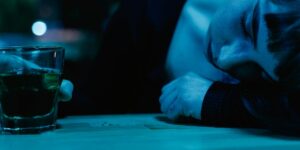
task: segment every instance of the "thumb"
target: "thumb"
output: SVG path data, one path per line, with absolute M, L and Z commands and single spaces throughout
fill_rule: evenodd
M 61 86 L 60 85 L 59 101 L 63 101 L 64 102 L 69 101 L 71 100 L 74 86 L 73 86 L 72 82 L 71 82 L 68 80 L 63 80 Z

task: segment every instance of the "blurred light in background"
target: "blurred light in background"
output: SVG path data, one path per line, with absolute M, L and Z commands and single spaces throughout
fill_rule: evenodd
M 47 30 L 47 26 L 46 23 L 45 23 L 41 21 L 37 21 L 35 22 L 34 22 L 32 26 L 32 30 L 33 34 L 37 36 L 41 36 L 45 34 Z

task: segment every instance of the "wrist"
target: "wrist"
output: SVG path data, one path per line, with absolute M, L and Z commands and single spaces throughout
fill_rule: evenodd
M 215 82 L 208 80 L 203 84 L 204 85 L 200 87 L 202 88 L 198 91 L 200 93 L 198 98 L 195 102 L 192 107 L 193 107 L 191 114 L 192 117 L 196 119 L 201 120 L 201 115 L 202 117 L 201 111 L 202 113 L 203 102 L 205 98 L 206 93 L 208 92 L 210 88 L 213 84 Z

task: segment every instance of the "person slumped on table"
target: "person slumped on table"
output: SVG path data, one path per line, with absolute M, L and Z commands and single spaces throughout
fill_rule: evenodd
M 191 117 L 200 120 L 205 124 L 216 126 L 228 126 L 251 127 L 263 126 L 276 131 L 287 133 L 300 134 L 300 47 L 298 43 L 300 42 L 300 0 L 240 0 L 228 5 L 217 12 L 210 22 L 209 28 L 203 27 L 203 21 L 198 21 L 202 11 L 197 8 L 196 1 L 187 1 L 184 7 L 175 32 L 169 51 L 166 63 L 166 67 L 173 81 L 164 86 L 160 97 L 161 111 L 166 114 L 169 119 L 176 120 L 181 117 Z M 205 44 L 200 41 L 206 40 Z

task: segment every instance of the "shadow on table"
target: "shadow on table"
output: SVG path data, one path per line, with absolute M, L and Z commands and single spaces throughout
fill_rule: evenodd
M 246 134 L 254 136 L 265 137 L 283 140 L 287 140 L 289 141 L 293 140 L 294 141 L 298 141 L 300 140 L 300 136 L 299 134 L 287 133 L 282 133 L 270 130 L 263 128 L 249 128 L 231 127 L 225 127 L 228 128 L 234 128 L 235 130 L 241 134 Z M 177 119 L 179 120 L 175 122 L 169 119 L 165 116 L 155 116 L 155 120 L 156 119 L 163 122 L 176 125 L 196 126 L 207 126 L 200 121 L 192 118 L 188 118 L 184 117 Z M 220 128 L 225 128 L 220 126 L 219 127 Z M 212 126 L 217 128 L 219 128 L 215 126 L 214 126 Z
M 155 120 L 156 118 L 159 122 L 160 121 L 171 124 L 178 125 L 182 125 L 195 126 L 199 126 L 199 123 L 201 126 L 201 121 L 197 120 L 193 118 L 181 117 L 179 118 L 175 121 L 169 119 L 165 116 L 161 116 L 162 115 L 158 116 L 155 116 Z

